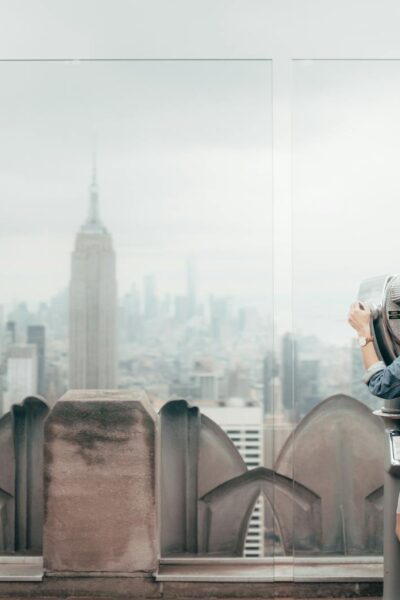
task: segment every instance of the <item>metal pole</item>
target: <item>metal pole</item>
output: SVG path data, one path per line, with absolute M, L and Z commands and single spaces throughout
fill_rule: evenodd
M 400 458 L 398 454 L 397 446 L 394 443 L 393 433 L 400 435 L 400 417 L 399 413 L 389 413 L 387 408 L 382 409 L 373 413 L 382 418 L 385 426 L 385 436 L 386 440 L 385 449 L 384 503 L 384 592 L 383 596 L 384 600 L 396 600 L 400 599 L 400 543 L 395 533 L 396 521 L 396 513 L 400 489 Z
M 384 596 L 384 600 L 398 600 L 400 597 L 400 543 L 395 533 L 396 519 L 396 511 L 400 489 L 400 477 L 385 471 L 384 486 Z M 390 443 L 389 436 L 387 436 L 388 442 Z

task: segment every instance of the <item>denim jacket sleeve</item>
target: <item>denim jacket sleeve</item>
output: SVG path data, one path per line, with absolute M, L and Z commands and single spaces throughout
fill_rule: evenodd
M 400 355 L 390 365 L 386 366 L 383 361 L 378 361 L 366 370 L 363 379 L 372 394 L 385 399 L 392 399 L 400 397 Z

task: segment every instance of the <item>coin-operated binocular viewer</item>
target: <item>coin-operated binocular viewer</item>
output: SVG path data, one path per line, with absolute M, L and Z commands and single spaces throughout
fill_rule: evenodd
M 383 406 L 373 413 L 383 420 L 385 427 L 386 442 L 385 453 L 384 505 L 384 600 L 394 600 L 400 598 L 400 543 L 395 533 L 396 523 L 396 514 L 400 490 L 400 397 L 384 399 Z M 359 290 L 358 299 L 365 303 L 371 310 L 371 330 L 376 353 L 386 366 L 390 365 L 400 354 L 400 274 L 375 277 L 363 281 Z

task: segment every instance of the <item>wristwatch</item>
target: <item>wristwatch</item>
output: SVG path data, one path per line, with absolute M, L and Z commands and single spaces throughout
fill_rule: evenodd
M 358 339 L 359 346 L 362 347 L 366 346 L 368 343 L 373 341 L 374 339 L 374 337 L 369 336 L 367 337 L 363 336 L 359 336 Z

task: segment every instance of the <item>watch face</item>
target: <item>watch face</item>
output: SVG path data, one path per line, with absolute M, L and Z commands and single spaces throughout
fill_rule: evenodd
M 359 339 L 359 345 L 362 346 L 362 347 L 366 345 L 366 338 L 364 336 L 360 336 Z

